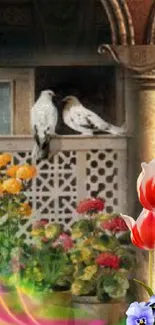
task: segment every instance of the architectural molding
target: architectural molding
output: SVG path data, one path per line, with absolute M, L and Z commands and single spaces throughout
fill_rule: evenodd
M 149 71 L 155 68 L 155 45 L 149 46 L 151 45 L 144 45 L 124 46 L 119 46 L 103 44 L 99 46 L 98 51 L 99 54 L 106 55 L 107 53 L 112 57 L 114 62 L 122 66 L 123 67 L 136 72 L 142 73 L 146 71 Z
M 149 90 L 147 89 L 153 89 L 154 91 L 155 87 L 155 70 L 153 70 L 155 69 L 151 70 L 140 73 L 133 74 L 132 77 L 136 82 L 140 88 L 145 90 L 145 89 Z
M 112 43 L 115 44 L 120 44 L 125 45 L 129 44 L 130 45 L 134 45 L 135 41 L 134 40 L 134 30 L 131 16 L 126 2 L 124 1 L 121 2 L 117 0 L 100 0 L 108 17 L 111 28 L 112 38 Z

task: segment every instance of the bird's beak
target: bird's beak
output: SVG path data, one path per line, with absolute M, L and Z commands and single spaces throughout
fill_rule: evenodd
M 53 92 L 53 96 L 56 96 L 56 94 L 57 93 Z

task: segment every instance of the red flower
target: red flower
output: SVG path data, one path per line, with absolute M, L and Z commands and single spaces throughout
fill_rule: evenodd
M 101 253 L 96 259 L 96 263 L 101 266 L 104 267 L 109 267 L 114 269 L 118 269 L 120 264 L 120 259 L 117 255 L 111 254 L 113 253 L 103 252 L 105 253 Z
M 35 221 L 33 225 L 33 229 L 34 227 L 36 229 L 37 227 L 37 229 L 40 228 L 44 227 L 47 223 L 48 225 L 48 220 L 46 219 L 42 219 Z
M 137 189 L 140 202 L 146 210 L 155 210 L 155 159 L 152 160 L 152 161 L 148 163 L 148 164 L 144 162 L 141 164 L 142 170 L 142 171 L 139 176 L 137 182 Z
M 58 238 L 52 245 L 52 246 L 56 248 L 57 247 L 62 246 L 64 250 L 64 251 L 68 251 L 69 249 L 73 247 L 73 243 L 72 238 L 68 235 L 64 233 L 62 233 Z
M 98 197 L 99 198 L 89 198 L 82 201 L 81 201 L 77 207 L 76 211 L 80 214 L 86 214 L 84 213 L 89 214 L 96 213 L 100 211 L 103 211 L 104 207 L 105 206 L 104 201 L 103 199 Z
M 41 220 L 39 221 L 41 226 L 47 225 L 49 222 L 47 219 L 41 218 L 43 219 L 39 219 Z
M 155 212 L 144 209 L 143 209 L 140 215 L 136 221 L 131 217 L 124 215 L 122 215 L 122 217 L 126 223 L 128 227 L 131 232 L 131 239 L 133 244 L 138 247 L 142 249 L 150 250 L 155 249 Z
M 114 233 L 116 233 L 122 231 L 127 231 L 128 229 L 128 228 L 125 222 L 121 217 L 117 216 L 117 217 L 107 220 L 106 220 L 101 223 L 101 227 L 106 230 L 108 230 Z

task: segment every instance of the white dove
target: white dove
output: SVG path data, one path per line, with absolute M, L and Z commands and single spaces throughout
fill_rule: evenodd
M 35 146 L 32 153 L 32 158 L 36 158 L 37 160 L 44 159 L 48 158 L 51 138 L 55 135 L 55 130 L 58 119 L 58 114 L 57 109 L 52 100 L 55 95 L 53 91 L 49 90 L 45 90 L 43 91 L 42 91 L 38 99 L 35 103 L 31 110 L 31 125 L 34 138 L 36 142 Z
M 64 123 L 72 129 L 81 133 L 84 135 L 92 135 L 97 131 L 102 131 L 113 134 L 114 135 L 121 134 L 125 132 L 125 128 L 123 124 L 121 127 L 115 126 L 105 121 L 95 113 L 84 107 L 80 102 L 77 97 L 73 96 L 68 96 L 63 99 L 65 103 L 63 110 L 63 117 Z

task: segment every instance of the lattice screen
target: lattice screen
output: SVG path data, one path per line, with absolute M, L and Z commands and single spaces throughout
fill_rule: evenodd
M 31 191 L 28 192 L 28 196 L 32 204 L 34 215 L 38 218 L 44 218 L 64 224 L 66 229 L 69 229 L 71 225 L 77 217 L 75 210 L 76 205 L 82 198 L 98 195 L 104 198 L 106 202 L 106 206 L 105 211 L 110 212 L 126 212 L 126 205 L 127 201 L 126 192 L 126 182 L 127 178 L 126 171 L 126 139 L 122 138 L 115 138 L 106 136 L 93 138 L 72 137 L 60 138 L 55 140 L 55 146 L 59 148 L 58 153 L 52 158 L 51 162 L 43 161 L 38 165 L 38 176 L 32 183 Z M 0 145 L 6 149 L 2 149 L 12 152 L 15 163 L 31 162 L 32 139 L 17 138 L 4 140 L 0 140 Z M 30 225 L 30 220 L 20 230 L 20 234 L 25 234 Z

